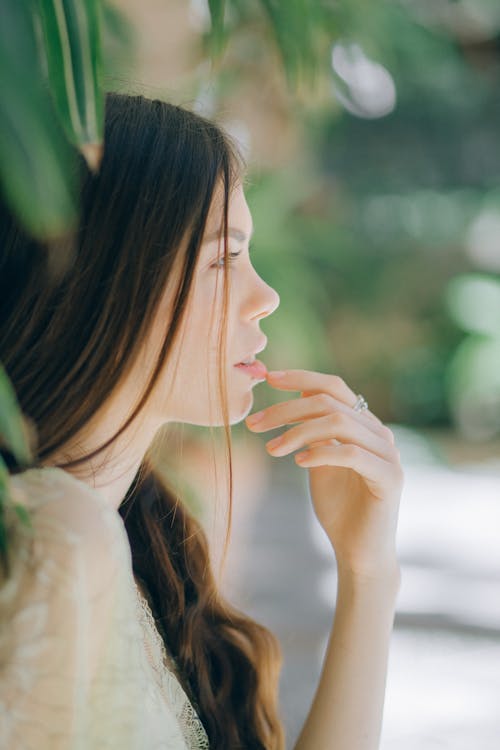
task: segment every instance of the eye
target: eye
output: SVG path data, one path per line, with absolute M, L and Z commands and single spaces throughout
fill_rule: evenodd
M 225 259 L 226 258 L 222 257 L 211 266 L 213 268 L 222 268 L 225 264 Z M 228 258 L 230 263 L 234 261 L 240 254 L 241 256 L 241 251 L 237 252 L 230 252 Z

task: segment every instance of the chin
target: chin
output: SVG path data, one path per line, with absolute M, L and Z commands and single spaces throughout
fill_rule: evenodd
M 229 417 L 228 421 L 230 426 L 236 425 L 244 420 L 252 410 L 254 405 L 254 396 L 253 389 L 248 387 L 242 392 L 241 387 L 238 392 L 234 387 L 228 394 L 228 405 Z M 211 419 L 209 413 L 204 412 L 203 415 L 191 413 L 189 417 L 186 415 L 171 421 L 180 421 L 199 426 L 214 427 L 220 427 L 224 426 L 223 418 L 219 406 L 214 403 L 214 412 Z M 254 381 L 254 385 L 261 381 Z

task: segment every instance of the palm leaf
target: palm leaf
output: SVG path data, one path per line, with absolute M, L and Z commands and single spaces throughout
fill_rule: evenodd
M 57 122 L 40 70 L 34 24 L 29 0 L 14 0 L 2 4 L 2 22 L 0 26 L 0 89 L 2 93 L 0 100 L 0 183 L 4 197 L 13 212 L 29 232 L 40 239 L 58 235 L 73 225 L 77 216 L 77 202 L 70 175 L 71 155 L 63 133 Z
M 99 0 L 38 0 L 39 16 L 44 42 L 43 50 L 45 55 L 50 86 L 57 110 L 69 140 L 79 148 L 91 169 L 97 171 L 102 157 L 104 121 L 104 95 L 101 84 L 102 62 L 100 37 L 101 11 Z

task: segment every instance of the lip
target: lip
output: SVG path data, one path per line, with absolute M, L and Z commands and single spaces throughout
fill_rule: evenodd
M 266 379 L 267 371 L 266 365 L 262 362 L 256 359 L 249 365 L 245 365 L 241 364 L 235 365 L 235 368 L 240 370 L 255 380 L 261 381 Z
M 235 363 L 235 366 L 245 361 L 251 361 L 257 354 L 261 352 L 266 348 L 268 341 L 267 337 L 264 337 L 256 347 L 251 352 L 244 355 L 239 361 L 240 362 Z

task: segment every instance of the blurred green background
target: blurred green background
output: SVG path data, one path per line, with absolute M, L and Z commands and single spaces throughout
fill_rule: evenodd
M 383 420 L 421 427 L 455 427 L 469 440 L 490 440 L 500 429 L 500 305 L 499 190 L 500 74 L 499 14 L 490 3 L 432 3 L 381 3 L 377 13 L 358 17 L 343 39 L 333 45 L 330 90 L 316 106 L 293 112 L 300 119 L 301 156 L 274 174 L 262 170 L 249 193 L 257 230 L 254 249 L 256 266 L 282 293 L 282 309 L 264 326 L 271 333 L 273 365 L 301 363 L 337 371 L 368 397 L 371 407 Z
M 110 73 L 113 84 L 166 96 L 219 119 L 238 138 L 248 156 L 250 170 L 247 193 L 256 229 L 252 246 L 255 268 L 281 293 L 281 308 L 261 325 L 271 341 L 263 358 L 270 367 L 307 367 L 340 373 L 355 391 L 362 391 L 382 420 L 430 430 L 455 432 L 468 442 L 485 443 L 498 436 L 500 428 L 500 249 L 500 160 L 497 135 L 500 129 L 500 5 L 489 0 L 357 3 L 304 3 L 311 17 L 303 21 L 314 47 L 314 66 L 306 58 L 291 82 L 284 72 L 280 54 L 260 2 L 230 2 L 226 9 L 226 47 L 215 66 L 208 61 L 209 13 L 204 2 L 174 3 L 118 3 L 136 29 L 135 57 Z M 291 27 L 288 42 L 300 44 Z M 256 388 L 256 405 L 262 397 Z

